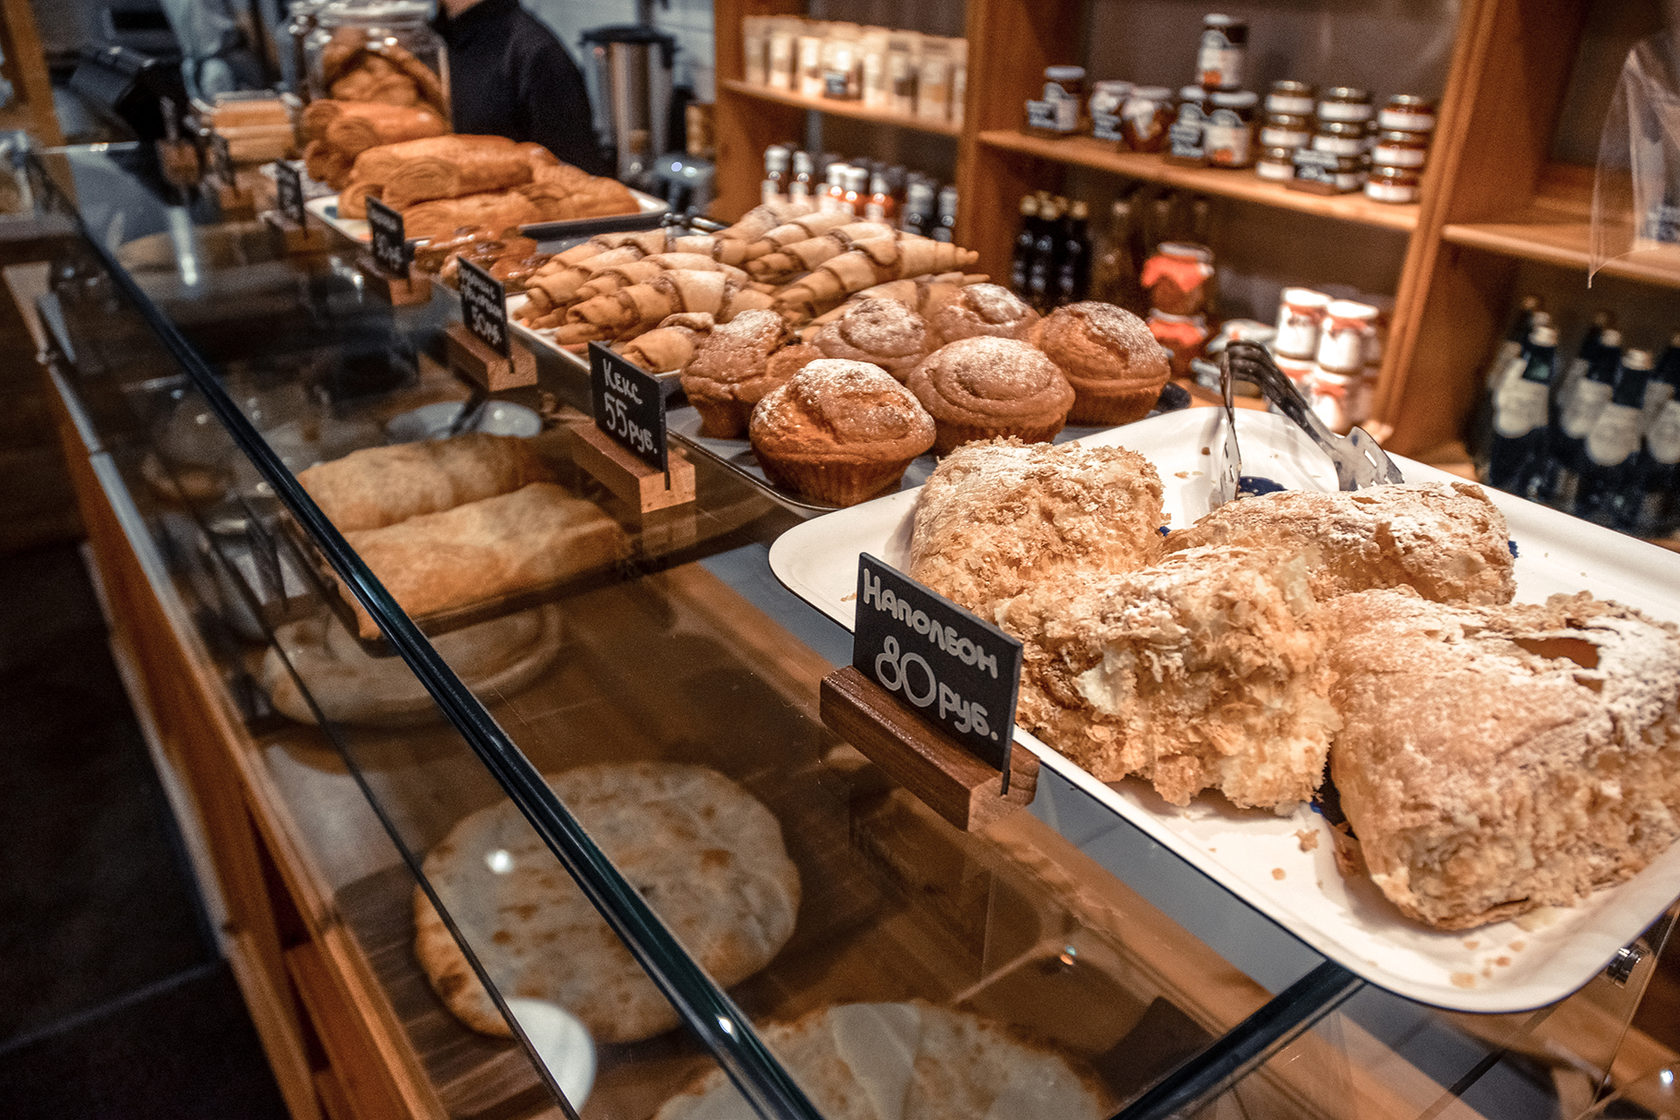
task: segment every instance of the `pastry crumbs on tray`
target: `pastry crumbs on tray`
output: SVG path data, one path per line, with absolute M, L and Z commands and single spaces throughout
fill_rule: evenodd
M 1294 834 L 1298 841 L 1299 847 L 1302 852 L 1310 852 L 1317 849 L 1319 842 L 1319 834 L 1317 830 L 1310 829 L 1297 830 Z
M 1476 978 L 1474 974 L 1465 972 L 1456 972 L 1451 975 L 1451 981 L 1454 986 L 1467 989 L 1476 987 Z
M 1282 868 L 1273 868 L 1271 873 L 1274 880 L 1282 880 L 1286 878 L 1286 871 Z
M 1463 941 L 1463 944 L 1466 949 L 1473 950 L 1479 946 L 1480 942 L 1478 938 L 1468 938 Z
M 1502 955 L 1494 959 L 1494 963 L 1500 967 L 1509 967 L 1512 962 L 1510 957 Z

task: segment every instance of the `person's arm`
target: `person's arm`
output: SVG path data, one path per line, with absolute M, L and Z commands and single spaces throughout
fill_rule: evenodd
M 526 118 L 529 140 L 542 144 L 559 158 L 594 174 L 611 175 L 614 170 L 597 144 L 587 92 L 582 74 L 558 40 L 551 40 L 525 55 L 518 88 L 518 102 Z

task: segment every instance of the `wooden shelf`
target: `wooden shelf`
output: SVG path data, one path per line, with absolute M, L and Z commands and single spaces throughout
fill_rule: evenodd
M 742 80 L 727 79 L 719 83 L 722 89 L 746 97 L 796 108 L 954 138 L 961 134 L 961 126 L 947 121 L 935 121 L 863 106 L 860 102 L 841 101 L 822 98 L 811 98 L 785 91 L 772 89 Z
M 1577 216 L 1532 207 L 1506 221 L 1447 224 L 1443 229 L 1442 238 L 1449 243 L 1585 271 L 1590 267 L 1591 222 Z M 1599 274 L 1680 289 L 1680 245 L 1667 245 L 1612 259 L 1604 264 Z
M 1322 195 L 1293 190 L 1258 178 L 1255 172 L 1183 166 L 1169 163 L 1161 155 L 1118 151 L 1113 144 L 1084 137 L 1049 139 L 1011 130 L 989 130 L 978 133 L 978 142 L 985 147 L 1024 154 L 1043 160 L 1063 163 L 1258 204 L 1408 233 L 1417 227 L 1420 206 L 1413 204 L 1384 204 L 1367 199 L 1363 194 Z

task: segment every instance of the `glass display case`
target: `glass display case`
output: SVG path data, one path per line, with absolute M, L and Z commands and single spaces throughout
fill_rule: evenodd
M 264 874 L 318 884 L 317 910 L 299 921 L 334 928 L 384 1032 L 372 1058 L 416 1073 L 403 1107 L 424 1115 L 673 1119 L 680 1116 L 1578 1117 L 1615 1064 L 1660 1063 L 1663 1051 L 1626 1031 L 1668 929 L 1664 920 L 1567 999 L 1508 1014 L 1467 1014 L 1408 1000 L 1361 979 L 1072 782 L 1045 770 L 1030 806 L 969 833 L 952 827 L 821 722 L 818 682 L 850 657 L 849 634 L 779 583 L 769 547 L 809 515 L 698 455 L 695 502 L 653 514 L 630 510 L 578 466 L 569 429 L 587 421 L 589 377 L 583 364 L 540 353 L 537 386 L 497 394 L 484 424 L 529 434 L 514 481 L 491 486 L 494 501 L 539 486 L 570 526 L 547 546 L 579 556 L 536 589 L 416 624 L 371 573 L 365 552 L 409 546 L 435 582 L 471 588 L 498 558 L 392 534 L 417 516 L 405 467 L 366 490 L 376 510 L 335 525 L 298 479 L 310 467 L 431 431 L 470 395 L 446 363 L 445 329 L 461 317 L 457 293 L 439 284 L 421 305 L 393 308 L 364 280 L 351 243 L 289 256 L 261 223 L 224 221 L 210 201 L 164 184 L 135 148 L 53 151 L 36 157 L 36 195 L 79 221 L 81 241 L 54 266 L 39 307 L 64 408 L 164 607 L 153 625 L 183 625 L 238 718 L 239 768 L 285 817 L 289 858 Z M 1478 969 L 1489 952 L 1469 932 L 1463 944 Z

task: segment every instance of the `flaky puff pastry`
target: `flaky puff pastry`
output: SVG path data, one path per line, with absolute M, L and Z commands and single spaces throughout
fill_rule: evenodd
M 1000 608 L 999 623 L 1025 643 L 1018 720 L 1102 781 L 1141 776 L 1166 800 L 1182 806 L 1203 789 L 1218 789 L 1237 806 L 1282 809 L 1314 795 L 1339 718 L 1328 700 L 1331 676 L 1303 559 L 1232 549 L 1196 549 L 1168 556 L 1159 565 L 1124 574 L 1065 579 L 1039 585 Z
M 943 459 L 919 494 L 911 542 L 909 574 L 938 592 L 989 619 L 998 604 L 1044 581 L 1077 571 L 1108 572 L 1132 570 L 1152 562 L 1159 555 L 1163 489 L 1153 466 L 1144 457 L 1124 448 L 1034 444 L 1007 438 L 963 445 Z
M 1331 755 L 1331 772 L 1364 865 L 1377 886 L 1404 914 L 1440 929 L 1463 929 L 1550 905 L 1569 905 L 1597 889 L 1633 876 L 1680 836 L 1680 631 L 1625 606 L 1581 595 L 1555 596 L 1546 603 L 1459 607 L 1428 602 L 1404 591 L 1380 590 L 1344 596 L 1325 608 L 1334 631 L 1329 660 L 1337 676 L 1332 696 L 1345 721 Z

